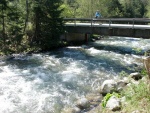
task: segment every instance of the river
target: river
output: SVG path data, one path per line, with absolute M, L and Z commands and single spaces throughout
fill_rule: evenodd
M 143 65 L 142 60 L 142 55 L 145 50 L 150 49 L 150 39 L 133 38 L 125 37 L 108 37 L 95 42 L 88 43 L 87 45 L 77 46 L 71 46 L 63 48 L 57 50 L 44 53 L 40 53 L 24 55 L 14 55 L 14 57 L 8 58 L 4 57 L 0 59 L 0 113 L 60 113 L 64 107 L 69 107 L 74 106 L 74 102 L 79 98 L 83 97 L 88 94 L 95 91 L 105 79 L 115 78 L 122 72 L 130 73 L 139 70 Z

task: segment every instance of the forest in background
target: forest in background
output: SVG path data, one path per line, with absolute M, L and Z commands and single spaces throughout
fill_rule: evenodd
M 0 54 L 7 54 L 25 52 L 41 50 L 49 50 L 60 46 L 63 43 L 59 39 L 60 35 L 64 32 L 64 25 L 63 18 L 74 18 L 72 17 L 81 18 L 89 18 L 94 17 L 94 13 L 98 10 L 102 14 L 103 18 L 146 18 L 150 17 L 150 0 L 0 0 Z
M 59 36 L 64 32 L 63 25 L 63 19 L 61 16 L 62 11 L 64 11 L 59 7 L 63 4 L 61 0 L 0 0 L 0 49 L 0 54 L 6 54 L 17 53 L 33 51 L 44 50 L 48 50 L 59 46 Z
M 64 2 L 65 3 L 61 6 L 64 8 L 63 17 L 67 17 L 68 18 L 72 17 L 81 18 L 89 18 L 94 17 L 94 13 L 98 10 L 102 15 L 105 18 L 146 18 L 150 17 L 150 0 L 63 0 Z

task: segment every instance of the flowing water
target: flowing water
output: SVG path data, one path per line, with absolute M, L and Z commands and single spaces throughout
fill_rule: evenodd
M 26 55 L 14 55 L 14 57 L 6 58 L 1 58 L 0 61 L 0 113 L 60 113 L 63 108 L 69 106 L 74 106 L 74 102 L 79 98 L 83 97 L 89 93 L 94 92 L 102 82 L 106 79 L 117 77 L 119 73 L 123 71 L 127 73 L 133 72 L 143 66 L 141 58 L 144 51 L 150 48 L 150 40 L 146 39 L 142 39 L 122 37 L 108 37 L 110 38 L 103 39 L 96 42 L 90 43 L 86 45 L 76 47 L 72 46 L 68 47 L 45 53 L 41 53 Z

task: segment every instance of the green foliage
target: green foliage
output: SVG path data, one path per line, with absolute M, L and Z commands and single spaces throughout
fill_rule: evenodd
M 147 73 L 146 69 L 142 69 L 140 73 L 142 74 L 140 75 L 147 76 L 148 73 Z
M 117 93 L 113 92 L 112 94 L 108 93 L 104 98 L 102 101 L 102 107 L 105 108 L 108 101 L 112 96 L 114 96 L 118 98 L 120 98 L 120 95 Z
M 122 11 L 123 13 L 123 8 L 121 3 L 117 0 L 109 0 L 109 2 L 107 2 L 107 6 L 110 6 L 108 8 L 108 12 L 109 12 L 107 16 L 110 17 L 122 17 L 123 16 Z
M 148 0 L 91 0 L 87 2 L 87 0 L 77 0 L 76 2 L 73 0 L 63 0 L 66 7 L 69 11 L 67 12 L 72 12 L 72 15 L 75 9 L 76 13 L 76 17 L 83 18 L 93 18 L 94 16 L 95 11 L 99 10 L 103 17 L 107 18 L 108 17 L 113 17 L 117 18 L 121 17 L 130 18 L 141 18 L 149 16 L 150 18 L 150 1 Z M 69 14 L 71 13 L 66 13 L 66 10 L 64 14 L 64 17 L 68 17 L 72 18 L 74 16 Z M 73 4 L 78 4 L 78 7 L 74 8 L 71 8 Z
M 149 1 L 145 0 L 126 0 L 126 2 L 123 2 L 124 8 L 124 17 L 135 18 L 141 18 L 145 17 L 147 12 L 147 7 L 146 9 L 147 3 Z
M 145 81 L 146 82 L 141 81 L 137 86 L 137 84 L 135 85 L 133 84 L 125 90 L 122 94 L 122 96 L 125 96 L 126 98 L 126 103 L 127 101 L 126 107 L 122 109 L 122 111 L 127 112 L 131 112 L 135 110 L 140 110 L 140 112 L 145 113 L 149 113 L 150 109 L 150 87 L 148 83 L 147 85 L 148 80 L 147 82 Z
M 61 4 L 62 4 L 61 0 L 11 0 L 1 0 L 0 3 L 0 25 L 1 23 L 0 30 L 0 42 L 1 52 L 4 53 L 22 52 L 28 50 L 30 49 L 28 48 L 35 48 L 35 47 L 48 50 L 48 49 L 59 46 L 59 37 L 61 33 L 62 35 L 63 29 L 63 18 L 61 17 L 61 13 L 63 10 L 63 8 L 60 8 Z M 6 51 L 10 51 L 11 52 L 6 52 Z
M 148 51 L 145 51 L 144 56 L 150 56 L 150 50 L 146 50 Z
M 142 49 L 140 48 L 133 48 L 132 50 L 136 52 L 137 53 L 141 53 Z
M 122 77 L 126 77 L 128 74 L 124 71 L 122 71 L 118 74 Z
M 47 0 L 43 2 L 40 2 L 35 0 L 35 4 L 33 8 L 34 16 L 34 20 L 33 22 L 35 34 L 34 32 L 34 41 L 36 46 L 40 46 L 43 50 L 48 50 L 54 47 L 57 47 L 59 43 L 59 37 L 60 35 L 63 31 L 63 22 L 62 17 L 60 17 L 62 10 L 60 7 L 61 5 L 61 0 L 50 0 L 52 1 Z

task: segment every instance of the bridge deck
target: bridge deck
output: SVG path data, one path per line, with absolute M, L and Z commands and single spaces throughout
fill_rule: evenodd
M 148 18 L 110 18 L 106 19 L 104 18 L 98 19 L 80 18 L 67 18 L 69 19 L 64 19 L 65 24 L 66 28 L 66 32 L 68 33 L 72 33 L 91 34 L 97 34 L 111 36 L 120 36 L 137 37 L 150 38 L 150 19 Z
M 150 25 L 140 25 L 126 24 L 106 24 L 100 23 L 102 24 L 98 23 L 91 23 L 93 24 L 89 23 L 66 23 L 65 26 L 73 26 L 80 27 L 78 26 L 83 27 L 81 26 L 86 27 L 101 27 L 114 28 L 128 28 L 131 29 L 129 28 L 134 29 L 150 29 Z

